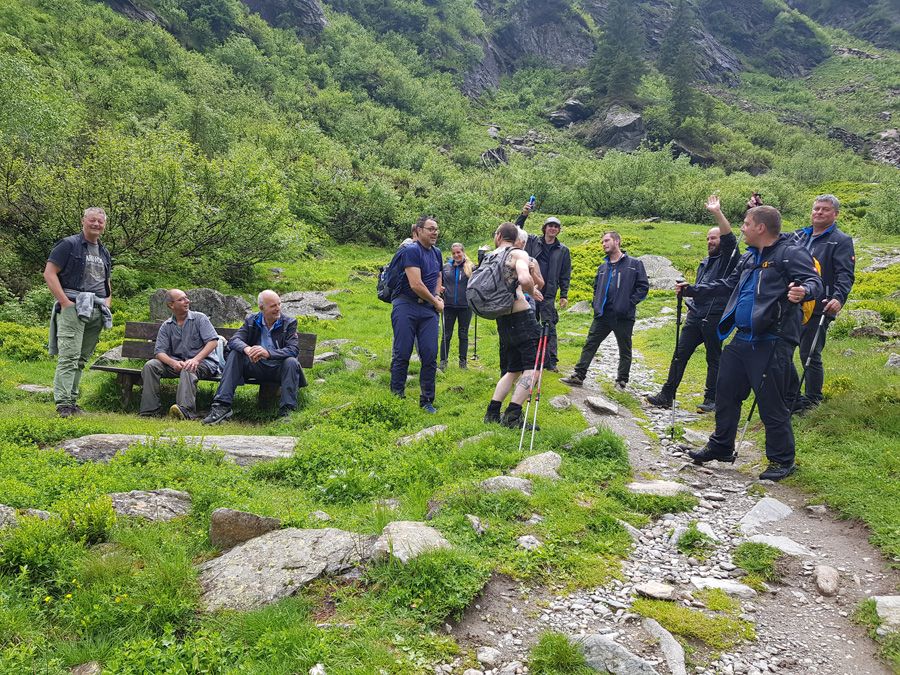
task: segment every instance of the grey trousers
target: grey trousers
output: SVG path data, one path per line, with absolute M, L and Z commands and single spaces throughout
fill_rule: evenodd
M 142 375 L 143 380 L 140 413 L 145 414 L 152 413 L 158 410 L 160 406 L 161 377 L 178 377 L 179 381 L 176 393 L 176 402 L 183 410 L 188 417 L 196 417 L 196 389 L 198 380 L 202 377 L 211 377 L 217 373 L 217 369 L 205 361 L 200 364 L 196 373 L 191 373 L 183 370 L 177 374 L 173 369 L 154 358 L 146 362 L 143 368 Z

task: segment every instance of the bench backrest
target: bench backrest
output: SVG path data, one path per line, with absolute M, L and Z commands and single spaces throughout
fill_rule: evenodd
M 125 338 L 122 345 L 122 354 L 123 358 L 149 360 L 154 357 L 155 342 L 161 323 L 157 322 L 126 322 L 125 329 Z M 308 333 L 298 333 L 299 349 L 298 360 L 303 368 L 311 368 L 313 364 L 317 335 Z M 213 326 L 218 334 L 227 339 L 231 338 L 238 329 Z

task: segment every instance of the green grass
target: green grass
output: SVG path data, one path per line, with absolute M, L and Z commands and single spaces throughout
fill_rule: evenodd
M 665 628 L 674 634 L 690 640 L 696 640 L 714 650 L 725 650 L 743 642 L 755 640 L 756 636 L 752 624 L 743 620 L 721 615 L 711 616 L 701 611 L 688 608 L 682 605 L 666 601 L 643 599 L 639 598 L 632 604 L 632 610 L 641 615 L 655 619 Z
M 900 672 L 900 631 L 892 631 L 882 636 L 877 633 L 878 628 L 882 626 L 882 622 L 876 611 L 876 604 L 874 600 L 869 599 L 863 601 L 857 608 L 853 616 L 854 621 L 866 627 L 871 638 L 879 643 L 879 652 L 882 658 L 890 664 L 895 672 Z
M 559 633 L 544 632 L 531 650 L 528 662 L 530 672 L 536 675 L 588 675 L 595 671 L 586 664 L 585 656 L 580 648 L 571 642 L 567 636 Z
M 747 572 L 743 581 L 757 590 L 762 590 L 764 581 L 778 581 L 781 577 L 781 572 L 778 567 L 778 562 L 785 556 L 780 550 L 766 544 L 751 542 L 744 542 L 735 549 L 732 556 L 734 563 Z
M 715 548 L 715 544 L 712 538 L 698 530 L 696 521 L 691 521 L 687 528 L 686 532 L 679 538 L 676 547 L 682 554 L 696 558 L 699 560 L 704 560 L 709 557 Z

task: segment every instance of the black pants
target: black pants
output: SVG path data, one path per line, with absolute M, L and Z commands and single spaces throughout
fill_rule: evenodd
M 689 312 L 688 318 L 680 334 L 678 345 L 669 370 L 668 377 L 662 388 L 662 394 L 668 398 L 673 398 L 683 377 L 684 372 L 688 362 L 698 346 L 704 343 L 706 352 L 707 372 L 706 378 L 704 400 L 709 401 L 715 400 L 716 394 L 716 384 L 721 354 L 721 343 L 717 334 L 717 325 L 721 315 L 710 316 L 704 320 Z
M 812 344 L 823 315 L 813 315 L 802 330 L 799 351 L 801 364 L 805 364 L 807 359 L 811 356 L 809 365 L 806 369 L 805 390 L 806 398 L 815 403 L 821 402 L 824 379 L 824 369 L 821 355 L 826 339 L 826 332 L 834 317 L 826 316 L 816 339 L 816 345 Z M 793 396 L 799 386 L 799 377 L 794 367 L 790 396 Z
M 440 361 L 447 361 L 450 343 L 451 343 L 455 324 L 458 319 L 459 325 L 459 362 L 466 361 L 468 350 L 468 334 L 472 316 L 472 310 L 467 307 L 453 307 L 445 305 L 443 315 L 443 332 L 441 344 Z
M 616 381 L 628 382 L 632 358 L 632 337 L 635 320 L 622 318 L 614 314 L 606 313 L 601 316 L 595 316 L 591 325 L 585 345 L 582 350 L 579 360 L 574 369 L 575 374 L 582 378 L 586 376 L 588 368 L 603 340 L 612 332 L 618 345 L 619 357 Z
M 536 303 L 536 318 L 539 324 L 548 324 L 547 344 L 544 362 L 545 368 L 556 368 L 558 363 L 557 325 L 559 318 L 558 312 L 554 305 L 554 299 L 547 299 L 542 302 Z
M 752 390 L 756 397 L 760 418 L 764 425 L 766 433 L 766 456 L 771 461 L 787 464 L 794 462 L 795 446 L 788 400 L 792 395 L 790 384 L 793 370 L 792 359 L 794 347 L 782 340 L 752 343 L 734 338 L 723 351 L 720 363 L 716 401 L 716 427 L 708 442 L 710 448 L 725 454 L 733 451 L 741 414 L 741 406 Z
M 280 399 L 280 406 L 289 406 L 295 410 L 297 406 L 297 388 L 307 386 L 307 381 L 298 360 L 293 357 L 278 361 L 261 361 L 253 363 L 245 353 L 238 351 L 231 351 L 228 355 L 219 386 L 214 397 L 214 403 L 231 406 L 237 387 L 243 385 L 247 379 L 254 379 L 258 381 L 279 383 L 281 388 Z

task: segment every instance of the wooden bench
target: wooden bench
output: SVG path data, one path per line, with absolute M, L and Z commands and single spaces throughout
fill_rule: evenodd
M 126 322 L 122 351 L 122 358 L 148 361 L 154 357 L 155 343 L 161 322 Z M 126 407 L 130 404 L 133 388 L 142 382 L 142 369 L 96 363 L 91 366 L 91 370 L 115 373 L 117 377 L 117 383 L 120 389 L 122 406 Z M 317 336 L 309 333 L 298 333 L 299 343 L 298 360 L 303 368 L 312 368 Z M 279 387 L 278 383 L 262 382 L 250 379 L 246 384 L 255 384 L 259 386 L 258 404 L 265 406 L 274 402 L 278 398 Z M 237 328 L 214 327 L 217 333 L 228 340 L 239 330 Z M 220 376 L 202 379 L 208 381 L 220 381 Z

